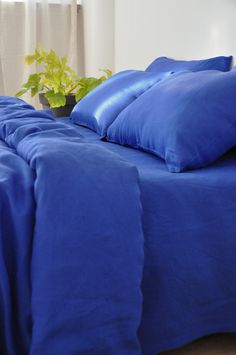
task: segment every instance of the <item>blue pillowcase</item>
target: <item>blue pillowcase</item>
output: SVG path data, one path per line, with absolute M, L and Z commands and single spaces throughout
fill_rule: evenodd
M 178 172 L 203 167 L 213 162 L 236 144 L 236 70 L 225 73 L 217 71 L 203 71 L 198 73 L 188 72 L 175 74 L 168 79 L 155 85 L 124 110 L 120 114 L 108 130 L 107 137 L 109 141 L 142 149 L 155 154 L 164 159 L 170 172 Z
M 92 91 L 81 100 L 74 108 L 70 116 L 72 121 L 76 123 L 87 127 L 95 131 L 102 136 L 106 136 L 107 129 L 121 111 L 137 98 L 140 95 L 156 83 L 161 80 L 171 75 L 171 73 L 149 73 L 144 71 L 128 70 L 129 71 L 124 71 L 114 75 Z
M 153 61 L 148 67 L 145 71 L 152 72 L 165 72 L 167 71 L 178 72 L 186 70 L 193 71 L 193 72 L 206 70 L 210 70 L 229 71 L 231 66 L 232 58 L 234 57 L 230 56 L 226 57 L 227 56 L 220 56 L 216 57 L 203 60 L 194 60 L 188 61 L 180 60 L 176 60 L 165 57 L 160 57 Z

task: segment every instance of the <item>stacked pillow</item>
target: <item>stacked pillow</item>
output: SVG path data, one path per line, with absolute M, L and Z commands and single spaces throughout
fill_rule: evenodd
M 165 160 L 169 171 L 178 172 L 203 167 L 213 162 L 236 144 L 236 71 L 224 73 L 219 71 L 204 71 L 196 73 L 186 72 L 173 76 L 167 81 L 157 84 L 141 96 L 131 105 L 122 111 L 108 130 L 107 137 L 109 141 L 138 148 L 155 154 Z
M 229 71 L 231 66 L 233 56 L 220 56 L 216 57 L 202 60 L 193 60 L 189 61 L 181 60 L 176 60 L 165 57 L 160 57 L 154 60 L 148 67 L 145 71 L 154 72 L 164 72 L 166 71 L 179 72 L 187 70 L 195 72 L 199 71 L 210 70 Z
M 71 115 L 71 120 L 76 123 L 87 127 L 95 131 L 102 136 L 106 136 L 107 129 L 112 123 L 121 111 L 131 103 L 138 97 L 157 82 L 163 80 L 171 75 L 171 72 L 163 73 L 157 73 L 133 70 L 127 70 L 114 75 L 92 91 L 82 100 L 74 108 Z
M 187 71 L 184 67 L 180 73 L 172 66 L 167 66 L 165 61 L 165 68 L 169 72 L 163 72 L 160 66 L 156 77 L 146 77 L 143 72 L 133 71 L 128 71 L 116 75 L 96 89 L 77 105 L 72 114 L 72 119 L 95 130 L 102 135 L 106 135 L 108 141 L 148 151 L 164 159 L 170 172 L 180 172 L 191 169 L 201 168 L 213 162 L 234 146 L 236 145 L 236 70 L 225 72 L 217 70 L 206 70 L 197 72 Z M 218 65 L 225 57 L 218 57 L 221 61 L 217 64 L 216 58 L 212 61 Z M 226 66 L 221 66 L 221 70 L 226 70 Z M 150 71 L 145 74 L 155 74 Z M 171 74 L 175 69 L 177 73 Z

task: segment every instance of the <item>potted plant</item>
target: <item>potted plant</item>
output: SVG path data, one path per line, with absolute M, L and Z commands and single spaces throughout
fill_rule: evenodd
M 67 56 L 59 57 L 52 49 L 48 52 L 41 47 L 40 47 L 35 50 L 34 55 L 28 55 L 24 58 L 27 65 L 34 63 L 42 68 L 42 71 L 29 75 L 27 82 L 22 85 L 22 89 L 15 94 L 18 97 L 23 95 L 29 91 L 32 97 L 39 93 L 39 99 L 44 109 L 51 108 L 55 117 L 62 117 L 69 116 L 75 104 L 88 93 L 112 75 L 112 72 L 108 69 L 101 70 L 104 74 L 98 78 L 92 77 L 78 77 L 72 68 L 68 64 Z

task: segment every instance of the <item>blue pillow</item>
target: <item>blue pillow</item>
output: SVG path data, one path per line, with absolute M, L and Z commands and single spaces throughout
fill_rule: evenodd
M 202 60 L 193 60 L 189 61 L 181 60 L 176 60 L 165 57 L 160 57 L 153 61 L 148 67 L 145 71 L 152 72 L 165 72 L 167 71 L 178 72 L 186 70 L 192 71 L 194 72 L 206 70 L 210 70 L 229 71 L 231 66 L 233 56 L 224 57 L 226 56 L 220 56 L 216 57 Z
M 178 172 L 203 167 L 213 162 L 236 144 L 236 70 L 225 73 L 217 71 L 203 71 L 198 73 L 189 72 L 176 74 L 166 80 L 155 85 L 124 110 L 120 114 L 108 130 L 107 137 L 109 141 L 142 149 L 155 154 L 164 159 L 170 172 Z
M 102 136 L 106 136 L 107 129 L 121 111 L 149 88 L 157 82 L 171 75 L 171 73 L 148 73 L 144 71 L 128 70 L 129 71 L 124 71 L 114 75 L 92 91 L 78 103 L 74 108 L 70 116 L 72 121 L 76 123 L 87 127 L 95 131 Z

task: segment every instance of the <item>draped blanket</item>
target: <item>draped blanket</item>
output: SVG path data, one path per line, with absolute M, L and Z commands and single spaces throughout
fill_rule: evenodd
M 0 346 L 1 354 L 14 355 L 23 355 L 110 354 L 135 355 L 140 353 L 140 347 L 137 335 L 137 330 L 140 323 L 142 308 L 142 294 L 140 289 L 143 265 L 143 236 L 141 220 L 141 208 L 138 175 L 135 167 L 113 152 L 87 141 L 72 127 L 56 121 L 49 114 L 35 110 L 21 100 L 8 97 L 0 97 L 0 104 Z
M 19 99 L 0 96 L 0 355 L 152 355 L 187 343 L 201 336 L 216 332 L 236 332 L 236 226 L 236 150 L 230 152 L 209 167 L 178 174 L 168 172 L 164 161 L 147 153 L 102 141 L 96 133 L 86 128 L 54 119 L 44 111 L 37 111 Z

